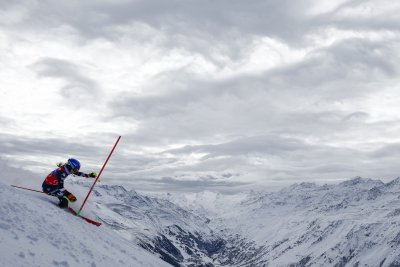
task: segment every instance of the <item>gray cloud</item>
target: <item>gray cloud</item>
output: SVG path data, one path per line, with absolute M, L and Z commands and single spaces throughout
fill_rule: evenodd
M 37 175 L 36 175 L 32 172 L 25 170 L 22 168 L 11 166 L 13 165 L 12 161 L 8 160 L 4 157 L 0 157 L 0 175 L 2 182 L 21 186 L 23 185 L 28 186 L 35 186 L 35 188 L 38 188 L 38 183 L 37 185 L 38 179 Z M 41 179 L 40 177 L 39 180 Z
M 355 122 L 360 121 L 364 121 L 370 117 L 368 113 L 364 112 L 357 111 L 359 112 L 354 112 L 346 116 L 341 120 L 346 121 L 351 121 Z
M 216 157 L 222 155 L 244 155 L 256 153 L 275 155 L 279 156 L 284 153 L 293 152 L 300 150 L 304 152 L 307 150 L 308 146 L 301 141 L 293 138 L 286 138 L 278 136 L 254 136 L 250 137 L 242 138 L 233 141 L 221 144 L 215 145 L 184 146 L 183 148 L 165 151 L 164 153 L 179 154 L 202 153 L 210 154 L 205 158 Z
M 13 158 L 15 166 L 19 166 L 22 170 L 27 167 L 32 170 L 32 172 L 43 175 L 43 170 L 49 168 L 49 171 L 55 168 L 55 164 L 61 161 L 66 161 L 69 157 L 73 157 L 79 159 L 83 165 L 83 170 L 96 170 L 100 168 L 106 157 L 109 149 L 111 149 L 109 144 L 99 144 L 98 141 L 94 141 L 93 137 L 77 139 L 73 141 L 68 139 L 54 138 L 48 138 L 28 137 L 18 136 L 7 134 L 0 134 L 0 143 L 1 141 L 0 152 L 3 157 Z M 108 167 L 109 169 L 113 169 L 117 161 L 111 161 Z M 13 163 L 10 158 L 10 163 Z M 30 159 L 35 158 L 35 160 Z
M 364 82 L 372 79 L 381 80 L 395 77 L 398 73 L 399 66 L 397 62 L 398 56 L 396 49 L 394 47 L 397 40 L 389 41 L 370 41 L 360 38 L 352 38 L 333 45 L 327 48 L 318 50 L 312 53 L 309 59 L 293 67 L 289 73 L 284 73 L 295 79 L 293 80 L 301 85 L 319 86 L 320 85 L 341 82 L 352 82 L 359 86 L 358 82 Z M 350 98 L 353 94 L 353 90 L 347 93 Z M 353 88 L 358 90 L 358 87 Z
M 203 170 L 214 171 L 218 173 L 226 172 L 237 173 L 239 181 L 251 173 L 257 173 L 263 177 L 258 179 L 258 183 L 271 184 L 272 181 L 283 183 L 295 182 L 299 180 L 321 181 L 321 177 L 332 180 L 354 176 L 360 174 L 367 177 L 379 173 L 378 178 L 389 179 L 397 175 L 400 170 L 394 158 L 398 158 L 397 143 L 389 146 L 380 146 L 372 152 L 365 152 L 356 147 L 352 148 L 338 147 L 319 144 L 308 144 L 301 140 L 289 139 L 278 137 L 260 137 L 247 140 L 238 140 L 218 145 L 188 146 L 181 149 L 170 150 L 165 153 L 174 155 L 178 158 L 190 157 L 192 153 L 200 153 L 205 154 L 197 164 L 181 167 L 179 173 L 186 173 L 193 176 Z
M 88 154 L 92 153 L 99 148 L 94 145 L 84 144 L 78 141 L 74 142 L 57 139 L 46 138 L 44 139 L 28 137 L 20 137 L 8 134 L 0 134 L 0 138 L 2 145 L 0 148 L 2 153 L 14 154 L 23 153 L 31 153 L 44 154 L 50 151 L 57 154 L 64 154 L 67 147 L 68 151 L 73 154 L 82 152 L 83 151 Z
M 216 53 L 224 55 L 235 60 L 239 59 L 249 48 L 249 40 L 254 36 L 266 36 L 282 40 L 293 47 L 302 46 L 308 42 L 306 38 L 309 34 L 327 27 L 342 29 L 371 30 L 399 30 L 398 16 L 389 16 L 385 14 L 374 15 L 373 19 L 357 16 L 342 16 L 343 12 L 351 8 L 374 8 L 375 3 L 371 2 L 351 0 L 347 1 L 331 11 L 323 14 L 311 14 L 310 10 L 317 1 L 308 0 L 294 1 L 285 0 L 278 3 L 272 0 L 257 0 L 250 3 L 234 2 L 228 0 L 196 3 L 178 0 L 165 3 L 162 1 L 152 0 L 148 1 L 119 1 L 115 2 L 105 1 L 71 1 L 62 4 L 57 1 L 35 2 L 28 5 L 24 1 L 2 2 L 3 9 L 17 6 L 24 7 L 27 13 L 17 27 L 31 29 L 56 28 L 61 26 L 68 25 L 80 33 L 83 38 L 107 38 L 111 40 L 119 39 L 121 35 L 120 28 L 128 25 L 139 24 L 147 25 L 171 38 L 165 38 L 158 44 L 170 49 L 179 47 L 211 57 Z M 131 35 L 133 39 L 142 38 L 134 30 L 126 33 Z M 157 36 L 149 36 L 144 42 L 153 42 Z M 398 10 L 394 9 L 392 13 L 396 14 Z
M 95 81 L 91 79 L 86 77 L 83 73 L 81 67 L 71 62 L 65 60 L 53 58 L 42 58 L 30 67 L 37 73 L 38 77 L 51 78 L 58 78 L 63 80 L 65 84 L 60 91 L 61 95 L 70 100 L 76 100 L 70 103 L 76 103 L 80 100 L 84 100 L 89 97 L 91 98 L 95 96 L 100 93 L 99 87 Z
M 338 17 L 344 9 L 352 8 L 373 6 L 373 2 L 350 0 L 342 4 L 327 14 L 317 15 L 310 15 L 309 10 L 314 1 L 304 0 L 295 2 L 287 0 L 278 2 L 271 0 L 263 1 L 259 0 L 248 3 L 233 3 L 227 0 L 215 2 L 202 2 L 198 4 L 190 2 L 177 0 L 166 3 L 160 1 L 152 0 L 150 1 L 123 1 L 115 3 L 108 1 L 91 1 L 83 4 L 78 1 L 73 1 L 62 6 L 58 2 L 54 1 L 36 5 L 36 12 L 55 13 L 59 19 L 75 24 L 76 28 L 83 29 L 87 27 L 101 29 L 110 25 L 123 25 L 133 21 L 140 21 L 158 28 L 166 28 L 178 32 L 183 32 L 187 35 L 194 34 L 193 29 L 208 33 L 214 33 L 214 37 L 223 34 L 229 29 L 237 29 L 237 32 L 274 36 L 290 39 L 297 39 L 311 29 L 326 24 L 348 25 L 352 27 L 358 25 L 364 28 L 373 27 L 386 28 L 397 27 L 398 16 L 392 16 L 388 18 L 387 14 L 377 15 L 372 22 L 362 17 Z M 87 11 L 95 18 L 88 20 Z M 391 14 L 396 14 L 394 9 Z M 68 16 L 74 14 L 76 16 Z
M 143 48 L 153 52 L 133 69 L 124 70 L 128 74 L 147 66 L 145 60 L 157 63 L 159 57 L 173 52 L 183 57 L 198 57 L 211 67 L 200 76 L 196 70 L 201 64 L 194 62 L 160 71 L 152 71 L 140 85 L 140 90 L 132 90 L 128 85 L 114 99 L 99 98 L 103 87 L 96 78 L 88 74 L 88 68 L 97 62 L 95 57 L 87 64 L 40 54 L 30 67 L 41 79 L 56 79 L 62 83 L 59 93 L 68 100 L 88 100 L 97 96 L 100 104 L 107 107 L 100 116 L 107 123 L 114 120 L 121 122 L 112 132 L 125 132 L 120 150 L 110 163 L 111 176 L 115 179 L 131 178 L 144 187 L 148 177 L 154 179 L 149 182 L 156 187 L 180 190 L 187 188 L 241 188 L 256 180 L 265 181 L 304 179 L 335 179 L 357 175 L 393 177 L 400 170 L 397 166 L 397 141 L 399 121 L 394 118 L 379 118 L 377 110 L 385 109 L 373 101 L 382 90 L 387 90 L 387 97 L 396 99 L 400 60 L 397 33 L 399 29 L 398 7 L 384 12 L 377 11 L 361 15 L 348 15 L 355 10 L 374 10 L 375 1 L 349 0 L 322 14 L 309 12 L 318 1 L 301 0 L 234 2 L 226 0 L 213 2 L 173 1 L 70 1 L 62 3 L 51 1 L 0 1 L 0 9 L 16 17 L 0 21 L 0 28 L 20 35 L 52 32 L 62 32 L 66 29 L 75 38 L 74 49 L 94 42 L 98 45 L 104 41 L 110 49 Z M 102 160 L 108 148 L 99 145 L 98 137 L 89 136 L 73 139 L 28 137 L 0 134 L 0 153 L 10 156 L 27 155 L 42 157 L 64 157 L 65 153 L 77 155 L 94 167 Z M 289 63 L 284 62 L 267 68 L 269 49 L 264 50 L 266 58 L 260 61 L 261 71 L 244 71 L 240 68 L 248 63 L 256 38 L 273 39 L 289 50 L 296 49 L 306 54 Z M 0 122 L 9 125 L 12 120 L 0 118 Z M 122 77 L 111 73 L 110 80 Z M 229 180 L 222 177 L 229 174 L 234 174 Z
M 260 75 L 241 75 L 225 81 L 203 80 L 184 72 L 179 76 L 175 72 L 166 74 L 160 82 L 153 81 L 151 87 L 163 87 L 165 92 L 154 96 L 143 96 L 124 94 L 111 104 L 114 115 L 141 121 L 143 127 L 136 132 L 136 139 L 147 139 L 151 142 L 168 139 L 198 140 L 203 137 L 209 140 L 212 136 L 230 135 L 235 136 L 251 136 L 267 132 L 288 132 L 292 134 L 307 132 L 311 135 L 316 135 L 345 127 L 344 121 L 348 120 L 350 115 L 363 114 L 361 110 L 342 111 L 333 106 L 334 102 L 359 100 L 367 98 L 372 94 L 382 89 L 375 85 L 379 82 L 386 83 L 396 79 L 399 70 L 397 61 L 398 57 L 394 50 L 394 43 L 372 42 L 359 39 L 351 39 L 311 53 L 303 61 L 275 70 L 267 71 Z M 179 88 L 173 87 L 179 79 Z
M 209 176 L 210 177 L 201 177 L 196 180 L 191 180 L 181 179 L 170 177 L 163 177 L 160 179 L 135 179 L 136 187 L 138 190 L 151 191 L 157 191 L 190 192 L 200 192 L 206 190 L 215 190 L 220 191 L 224 193 L 235 193 L 240 192 L 249 185 L 249 183 L 243 182 L 234 182 L 217 180 L 213 177 Z
M 244 4 L 225 0 L 216 2 L 204 2 L 198 5 L 184 1 L 171 1 L 167 3 L 160 1 L 122 1 L 118 2 L 102 1 L 88 1 L 84 3 L 77 1 L 71 1 L 67 3 L 60 3 L 56 1 L 36 2 L 29 6 L 30 16 L 26 20 L 40 23 L 53 24 L 68 23 L 83 31 L 100 33 L 102 29 L 111 25 L 122 25 L 134 21 L 141 21 L 157 27 L 168 27 L 177 31 L 193 32 L 189 29 L 200 29 L 205 32 L 212 32 L 223 33 L 226 28 L 236 28 L 243 32 L 276 33 L 281 35 L 292 36 L 297 34 L 307 18 L 304 14 L 310 1 L 299 1 L 295 3 L 287 0 L 277 3 L 273 1 L 256 1 Z M 1 6 L 6 7 L 24 4 L 24 1 L 16 3 L 4 2 Z M 42 17 L 34 17 L 39 13 Z M 266 9 L 270 12 L 265 13 Z
M 10 126 L 14 125 L 14 122 L 10 119 L 6 117 L 0 116 L 0 124 L 4 126 Z
M 382 147 L 375 151 L 371 153 L 371 156 L 378 159 L 390 159 L 394 157 L 398 158 L 400 155 L 400 143 L 392 143 L 394 144 L 390 144 L 382 146 Z

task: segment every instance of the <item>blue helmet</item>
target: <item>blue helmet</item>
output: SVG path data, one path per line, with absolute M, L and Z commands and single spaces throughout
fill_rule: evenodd
M 72 173 L 77 173 L 79 170 L 81 166 L 80 162 L 78 160 L 71 158 L 69 159 L 68 160 L 66 166 L 68 167 L 71 172 L 72 170 Z

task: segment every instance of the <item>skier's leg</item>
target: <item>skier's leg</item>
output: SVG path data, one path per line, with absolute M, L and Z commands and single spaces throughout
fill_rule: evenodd
M 73 194 L 68 191 L 64 189 L 65 190 L 64 193 L 63 197 L 65 197 L 71 202 L 75 202 L 77 199 Z
M 62 197 L 59 197 L 60 201 L 59 206 L 63 208 L 66 207 L 68 207 L 68 204 L 71 202 L 75 202 L 77 200 L 75 196 L 71 193 L 64 189 L 61 190 L 63 190 L 62 193 L 63 193 Z
M 59 204 L 57 204 L 61 207 L 68 207 L 68 199 L 64 199 L 64 195 L 66 191 L 63 187 L 51 185 L 49 185 L 45 183 L 43 183 L 42 186 L 43 192 L 47 193 L 49 195 L 57 197 L 59 200 Z
M 64 188 L 62 185 L 54 186 L 43 183 L 42 186 L 43 192 L 56 197 L 60 200 L 59 205 L 61 207 L 68 207 L 68 203 L 70 202 L 74 202 L 77 200 L 75 196 Z
M 59 195 L 63 195 L 63 193 L 60 193 L 60 189 L 59 186 L 49 185 L 45 183 L 43 183 L 42 186 L 42 191 L 48 194 L 49 195 L 55 196 L 58 197 Z

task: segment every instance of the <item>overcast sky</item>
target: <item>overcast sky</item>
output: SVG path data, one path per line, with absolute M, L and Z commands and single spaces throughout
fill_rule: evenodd
M 390 180 L 400 176 L 400 89 L 399 85 L 400 55 L 400 2 L 391 0 L 295 0 L 210 1 L 170 0 L 0 1 L 0 173 L 3 180 L 24 184 L 23 176 L 40 185 L 45 176 L 55 167 L 55 163 L 73 156 L 81 161 L 83 171 L 99 170 L 118 136 L 122 135 L 121 141 L 102 178 L 114 183 L 131 183 L 139 190 L 190 190 L 216 189 L 237 191 L 256 186 L 271 186 L 306 181 L 327 183 L 359 176 Z

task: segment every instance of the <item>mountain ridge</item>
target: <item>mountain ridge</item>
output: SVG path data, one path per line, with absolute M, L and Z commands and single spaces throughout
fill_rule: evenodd
M 214 228 L 227 227 L 231 232 L 238 233 L 247 240 L 254 242 L 254 246 L 262 250 L 257 266 L 398 266 L 400 251 L 399 244 L 400 230 L 399 217 L 400 193 L 399 178 L 387 183 L 377 180 L 366 178 L 356 177 L 337 184 L 319 185 L 312 183 L 303 183 L 292 185 L 275 192 L 254 192 L 234 206 L 228 206 L 226 210 L 221 210 L 218 217 L 211 218 L 211 222 L 215 222 Z M 371 254 L 375 255 L 373 259 L 367 255 Z

